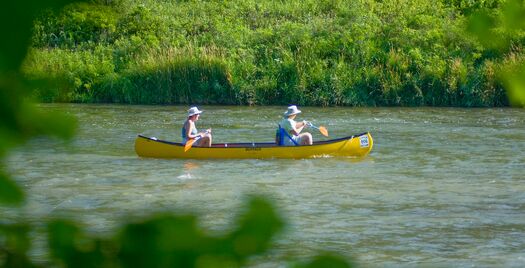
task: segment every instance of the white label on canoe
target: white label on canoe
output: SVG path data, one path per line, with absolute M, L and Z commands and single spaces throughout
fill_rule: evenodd
M 363 147 L 368 147 L 369 145 L 369 140 L 367 135 L 363 135 L 365 136 L 361 136 L 359 137 L 360 141 L 360 146 Z

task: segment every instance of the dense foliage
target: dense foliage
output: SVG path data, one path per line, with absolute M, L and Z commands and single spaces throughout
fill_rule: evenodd
M 140 103 L 168 104 L 181 103 L 260 104 L 338 105 L 463 106 L 507 106 L 508 99 L 499 75 L 509 61 L 521 63 L 524 59 L 525 30 L 518 27 L 511 33 L 495 30 L 499 35 L 494 40 L 506 40 L 508 44 L 505 49 L 489 46 L 466 34 L 467 16 L 482 11 L 490 15 L 492 20 L 499 20 L 504 0 L 469 1 L 463 0 L 430 1 L 426 0 L 361 0 L 357 1 L 327 0 L 257 1 L 253 0 L 207 1 L 99 0 L 81 4 L 70 5 L 60 12 L 45 12 L 35 24 L 31 56 L 25 65 L 26 74 L 35 79 L 51 74 L 64 82 L 38 90 L 38 98 L 43 101 Z M 511 1 L 523 6 L 522 0 Z

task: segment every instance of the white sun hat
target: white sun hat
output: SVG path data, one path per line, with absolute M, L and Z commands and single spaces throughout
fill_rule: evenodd
M 301 111 L 296 107 L 298 106 L 292 105 L 288 107 L 286 113 L 285 111 L 284 116 L 288 117 L 289 116 L 301 113 Z
M 196 114 L 200 114 L 204 111 L 199 110 L 197 107 L 191 107 L 188 111 L 188 117 L 190 117 Z

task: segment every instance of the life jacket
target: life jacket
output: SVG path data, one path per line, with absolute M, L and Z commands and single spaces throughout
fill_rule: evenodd
M 293 142 L 294 145 L 299 145 L 290 135 L 284 128 L 283 129 L 279 123 L 278 126 L 278 130 L 276 133 L 276 144 L 280 146 L 283 146 L 284 144 L 284 140 L 287 139 L 288 139 Z

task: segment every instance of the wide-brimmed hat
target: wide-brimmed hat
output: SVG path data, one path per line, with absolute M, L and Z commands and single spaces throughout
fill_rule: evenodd
M 285 111 L 284 116 L 288 117 L 289 116 L 301 113 L 301 111 L 296 107 L 298 106 L 292 105 L 288 107 L 286 113 Z
M 204 111 L 199 110 L 197 107 L 191 107 L 188 111 L 188 117 L 198 114 L 200 114 Z

